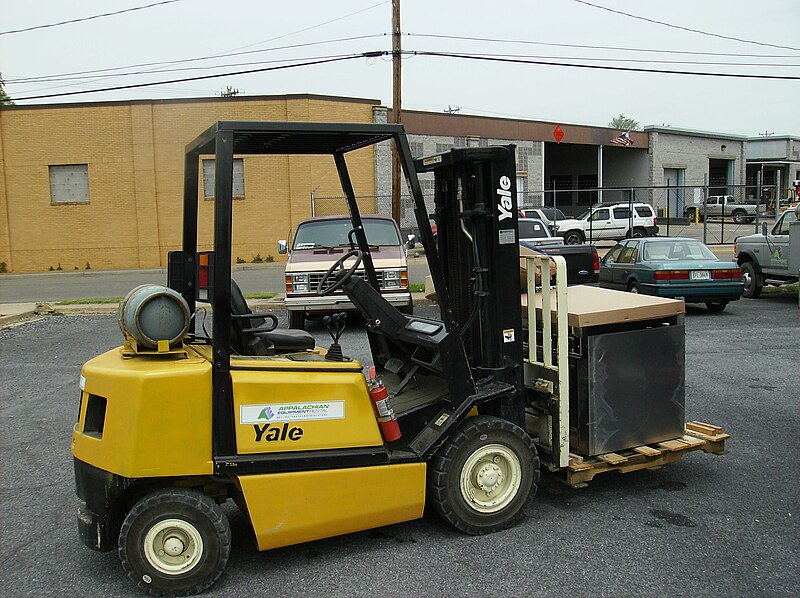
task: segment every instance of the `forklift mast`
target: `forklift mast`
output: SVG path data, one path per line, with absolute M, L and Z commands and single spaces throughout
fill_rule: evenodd
M 433 217 L 438 229 L 438 255 L 443 269 L 445 286 L 456 323 L 460 330 L 475 379 L 491 378 L 510 384 L 517 390 L 514 396 L 483 407 L 482 411 L 517 423 L 524 422 L 523 362 L 520 269 L 517 233 L 518 223 L 516 182 L 515 145 L 481 148 L 463 148 L 417 160 L 414 165 L 418 173 L 433 172 L 435 180 L 434 211 Z

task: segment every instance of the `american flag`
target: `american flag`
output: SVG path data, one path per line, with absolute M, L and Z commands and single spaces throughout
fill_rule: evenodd
M 629 135 L 630 131 L 627 131 L 614 138 L 610 140 L 612 144 L 613 143 L 628 146 L 633 145 L 633 141 Z

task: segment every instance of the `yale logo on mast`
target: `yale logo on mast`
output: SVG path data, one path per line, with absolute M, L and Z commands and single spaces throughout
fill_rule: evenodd
M 511 191 L 511 180 L 506 176 L 501 176 L 499 182 L 499 187 L 496 191 L 498 196 L 498 208 L 499 212 L 498 221 L 502 221 L 512 217 L 513 201 Z

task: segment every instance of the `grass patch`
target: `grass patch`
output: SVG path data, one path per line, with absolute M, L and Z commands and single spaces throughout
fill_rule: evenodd
M 409 286 L 410 292 L 416 293 L 419 292 L 424 292 L 425 290 L 425 284 L 423 283 L 411 283 Z
M 57 303 L 57 305 L 74 305 L 97 304 L 109 304 L 120 303 L 123 299 L 123 297 L 104 297 L 100 298 L 85 298 L 69 300 L 65 300 Z
M 245 293 L 244 296 L 247 299 L 270 299 L 275 297 L 278 294 L 274 292 L 262 292 L 258 293 Z
M 764 286 L 762 293 L 764 294 L 791 293 L 800 292 L 800 284 L 796 283 L 793 284 L 777 286 Z

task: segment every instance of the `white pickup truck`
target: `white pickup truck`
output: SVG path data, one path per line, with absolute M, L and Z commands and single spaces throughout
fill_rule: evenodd
M 766 223 L 762 223 L 762 233 L 737 238 L 734 247 L 734 252 L 741 271 L 744 284 L 743 296 L 749 298 L 759 297 L 765 284 L 779 285 L 796 282 L 800 279 L 800 205 L 784 212 L 769 232 Z

